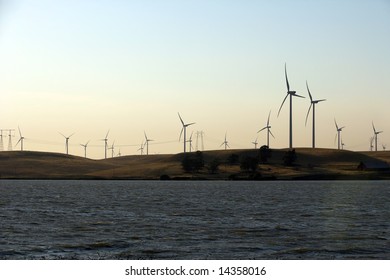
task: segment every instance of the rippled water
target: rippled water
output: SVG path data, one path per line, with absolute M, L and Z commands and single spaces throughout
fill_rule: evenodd
M 114 181 L 14 181 L 0 180 L 0 259 L 253 259 L 390 259 L 390 181 L 270 182 L 228 182 Z

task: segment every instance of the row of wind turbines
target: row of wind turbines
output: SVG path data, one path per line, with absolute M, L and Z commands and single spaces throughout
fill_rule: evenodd
M 297 94 L 296 91 L 290 89 L 290 85 L 288 80 L 286 63 L 285 66 L 285 76 L 287 89 L 287 93 L 282 102 L 277 114 L 278 118 L 288 96 L 289 98 L 290 105 L 289 108 L 289 149 L 293 148 L 293 97 L 305 98 L 305 97 Z M 312 112 L 312 148 L 316 148 L 315 135 L 315 109 L 317 104 L 327 100 L 323 99 L 314 100 L 310 91 L 307 81 L 306 82 L 306 86 L 310 100 L 310 105 L 306 114 L 305 125 L 306 125 L 311 110 Z M 189 140 L 187 140 L 187 128 L 195 124 L 195 122 L 185 123 L 179 112 L 178 116 L 182 126 L 180 133 L 179 140 L 180 143 L 183 135 L 183 152 L 187 153 L 187 144 L 190 143 L 190 153 L 192 149 L 192 133 Z M 338 149 L 342 149 L 345 144 L 342 142 L 341 133 L 345 126 L 340 127 L 337 123 L 335 118 L 334 122 L 335 122 L 337 142 Z M 267 131 L 267 146 L 270 147 L 270 135 L 275 138 L 271 131 L 270 118 L 271 110 L 268 115 L 266 126 L 265 126 L 256 133 L 260 133 L 263 129 Z M 100 140 L 104 142 L 104 157 L 107 158 L 107 151 L 111 149 L 113 158 L 114 153 L 115 140 L 111 146 L 108 146 L 108 136 L 110 131 L 108 130 L 106 137 Z M 373 149 L 373 142 L 375 142 L 375 152 L 378 148 L 378 135 L 384 131 L 377 131 L 373 122 L 372 124 L 374 134 L 370 141 L 370 148 Z M 136 151 L 141 151 L 141 155 L 146 146 L 146 155 L 149 155 L 149 142 L 154 141 L 154 140 L 148 138 L 146 132 L 144 132 L 145 140 L 141 143 L 141 147 Z M 59 132 L 65 138 L 65 151 L 67 155 L 69 152 L 69 139 L 75 134 L 73 133 L 67 136 Z M 20 128 L 18 127 L 20 137 L 16 145 L 21 144 L 21 149 L 23 152 L 23 142 L 25 139 L 22 134 Z M 225 137 L 220 147 L 224 146 L 225 151 L 229 147 L 227 139 L 227 133 L 225 133 Z M 84 144 L 80 144 L 84 149 L 84 156 L 87 157 L 87 148 L 90 141 L 89 141 Z M 257 138 L 252 144 L 257 148 Z M 385 146 L 383 146 L 384 150 Z

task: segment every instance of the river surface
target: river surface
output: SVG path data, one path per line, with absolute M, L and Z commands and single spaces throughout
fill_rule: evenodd
M 390 259 L 390 181 L 318 181 L 288 182 L 274 181 L 270 182 L 158 181 L 62 181 L 40 180 L 0 180 L 0 259 Z

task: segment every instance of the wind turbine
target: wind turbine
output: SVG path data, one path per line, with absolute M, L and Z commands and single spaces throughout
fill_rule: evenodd
M 191 152 L 193 147 L 192 142 L 192 140 L 193 132 L 192 132 L 188 141 L 187 141 L 190 145 L 190 152 Z
M 136 151 L 141 151 L 141 155 L 143 155 L 143 153 L 144 145 L 143 140 L 139 149 Z
M 20 141 L 21 145 L 21 151 L 23 151 L 23 142 L 25 138 L 22 136 L 21 131 L 19 126 L 18 128 L 20 137 L 18 141 L 15 146 L 17 146 Z
M 104 139 L 102 139 L 100 140 L 105 142 L 105 160 L 107 158 L 107 154 L 108 144 L 107 145 L 108 137 L 107 139 L 110 130 L 109 129 Z
M 84 147 L 84 149 L 85 159 L 87 156 L 87 148 L 88 144 L 90 141 L 90 140 L 84 144 L 79 144 Z
M 74 133 L 73 133 L 67 137 L 63 134 L 59 132 L 65 139 L 66 141 L 65 142 L 66 150 L 66 154 L 68 154 L 68 142 L 70 137 L 74 135 Z
M 154 141 L 155 140 L 148 139 L 145 131 L 144 130 L 145 139 L 146 151 L 147 149 L 146 153 L 148 156 L 148 146 L 150 141 Z
M 386 144 L 382 144 L 383 151 L 387 150 L 386 149 Z
M 114 156 L 114 148 L 115 140 L 114 140 L 112 145 L 110 146 L 112 147 L 107 148 L 113 152 L 111 152 L 112 154 L 112 159 Z
M 373 131 L 374 129 L 375 144 L 375 151 L 377 151 L 377 138 L 378 134 L 382 133 L 384 131 L 376 131 L 375 127 L 373 122 L 372 121 Z
M 373 144 L 375 137 L 370 137 L 370 151 L 373 151 L 374 146 L 373 145 Z
M 3 131 L 1 128 L 0 133 L 0 151 L 3 151 L 4 150 L 3 137 Z
M 270 111 L 268 116 L 267 125 L 263 128 L 256 133 L 258 133 L 264 130 L 265 129 L 267 129 L 267 147 L 269 147 L 269 135 L 272 135 L 273 138 L 275 138 L 270 129 L 271 129 L 270 122 L 270 117 L 271 111 Z
M 344 150 L 344 147 L 345 145 L 341 137 L 341 149 Z
M 334 120 L 337 132 L 336 137 L 337 135 L 338 143 L 338 149 L 340 150 L 341 141 L 340 134 L 343 128 L 345 128 L 345 126 L 339 128 L 337 124 L 336 120 Z
M 183 139 L 184 147 L 184 153 L 186 153 L 186 128 L 191 125 L 195 124 L 196 123 L 191 123 L 185 124 L 179 113 L 178 114 L 179 118 L 182 124 L 182 129 L 180 133 L 179 140 L 180 142 L 181 136 L 184 130 L 184 141 Z
M 302 98 L 304 98 L 305 97 L 296 94 L 296 91 L 290 91 L 290 88 L 287 76 L 286 63 L 285 64 L 285 74 L 287 89 L 287 94 L 284 99 L 279 109 L 278 116 L 279 116 L 281 110 L 285 101 L 286 101 L 287 97 L 290 96 L 290 111 L 289 130 L 290 130 L 289 137 L 289 148 L 291 149 L 293 145 L 292 142 L 292 97 L 294 96 Z
M 326 101 L 326 99 L 314 100 L 313 99 L 309 89 L 307 81 L 306 82 L 307 89 L 310 99 L 311 103 L 307 113 L 305 124 L 306 126 L 307 122 L 308 116 L 310 112 L 311 108 L 313 108 L 313 112 L 312 110 L 313 115 L 312 126 L 313 126 L 312 131 L 312 148 L 315 148 L 315 105 L 320 102 L 325 101 Z
M 224 145 L 225 146 L 225 150 L 226 150 L 228 146 L 230 149 L 230 145 L 229 147 L 228 142 L 226 136 L 226 132 L 225 134 L 225 138 L 224 142 L 220 145 L 220 147 Z
M 256 137 L 255 141 L 251 143 L 255 145 L 255 149 L 257 149 L 257 147 L 258 141 L 257 143 L 258 137 Z

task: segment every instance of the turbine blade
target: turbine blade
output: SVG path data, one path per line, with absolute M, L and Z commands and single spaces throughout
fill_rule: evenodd
M 376 134 L 376 130 L 373 122 L 372 121 L 372 126 L 375 134 Z
M 270 117 L 271 111 L 271 109 L 268 116 L 267 124 L 267 128 L 269 125 Z
M 257 133 L 261 132 L 262 131 L 268 127 L 263 127 L 265 128 L 260 129 Z
M 293 96 L 300 97 L 301 98 L 305 98 L 305 97 L 297 94 L 293 94 Z
M 274 139 L 275 139 L 275 137 L 272 133 L 270 129 L 269 132 Z
M 181 140 L 182 132 L 183 134 L 184 126 L 181 130 L 179 138 L 179 142 Z
M 287 76 L 286 63 L 285 64 L 285 75 L 286 81 L 287 89 L 288 93 L 290 90 L 290 88 Z
M 187 127 L 191 125 L 196 124 L 195 122 L 191 123 L 184 125 L 187 126 Z
M 322 99 L 320 100 L 319 100 L 314 101 L 318 103 L 321 102 L 326 101 L 326 99 Z
M 75 134 L 76 133 L 72 133 L 68 138 L 69 138 Z
M 306 82 L 307 89 L 311 102 L 313 102 L 312 96 L 309 89 L 307 81 Z
M 337 130 L 339 130 L 336 120 L 334 118 L 335 125 Z
M 312 106 L 314 104 L 312 103 L 311 103 L 308 110 L 306 117 L 305 125 L 306 127 L 308 117 Z
M 18 127 L 19 132 L 21 138 L 22 136 L 21 131 L 19 126 Z
M 184 126 L 184 122 L 181 117 L 179 113 L 178 114 L 179 118 L 183 126 Z
M 286 100 L 289 94 L 287 94 L 284 99 L 280 107 L 278 113 L 278 117 L 279 115 L 284 103 Z
M 58 133 L 60 134 L 65 138 L 67 138 L 65 135 L 60 132 Z
M 21 137 L 15 145 L 16 147 L 20 141 L 21 143 L 22 138 Z
M 108 135 L 110 131 L 109 129 L 106 135 L 105 139 L 107 139 Z

